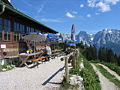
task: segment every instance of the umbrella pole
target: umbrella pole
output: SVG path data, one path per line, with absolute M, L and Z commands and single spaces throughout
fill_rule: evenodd
M 34 54 L 35 52 L 35 40 L 34 42 Z

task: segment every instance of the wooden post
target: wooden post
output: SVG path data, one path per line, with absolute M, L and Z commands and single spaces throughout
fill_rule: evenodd
M 69 83 L 69 76 L 68 63 L 68 57 L 65 57 L 65 74 L 66 82 Z
M 21 36 L 20 32 L 21 34 L 20 26 L 20 22 L 19 24 L 19 41 L 21 37 L 20 34 Z
M 27 32 L 27 26 L 28 25 L 24 24 L 24 29 L 25 35 Z
M 10 35 L 10 41 L 13 42 L 14 42 L 14 21 L 15 20 L 11 19 L 11 24 L 10 25 L 11 29 L 10 32 L 11 30 Z
M 74 59 L 74 68 L 76 68 L 76 53 L 75 52 L 73 53 Z
M 2 41 L 4 41 L 4 18 L 2 18 Z

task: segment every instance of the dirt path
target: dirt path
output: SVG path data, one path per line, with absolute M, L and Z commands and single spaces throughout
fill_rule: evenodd
M 94 64 L 91 64 L 96 72 L 98 74 L 101 85 L 102 90 L 118 90 L 116 86 L 106 78 L 104 77 L 96 67 Z
M 64 70 L 64 61 L 61 61 L 60 58 L 55 58 L 57 59 L 53 59 L 50 61 L 42 64 L 42 62 L 38 67 L 38 68 L 36 67 L 29 69 L 25 67 L 20 68 L 16 68 L 10 71 L 4 72 L 0 72 L 0 90 L 52 90 L 47 88 L 51 87 L 49 88 L 58 87 L 61 85 L 59 83 L 63 80 Z
M 106 66 L 102 64 L 98 64 L 104 67 L 107 71 L 113 75 L 119 80 L 120 80 L 120 76 L 115 72 L 110 69 Z

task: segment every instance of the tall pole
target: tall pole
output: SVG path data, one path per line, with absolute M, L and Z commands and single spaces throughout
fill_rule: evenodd
M 69 83 L 69 76 L 68 63 L 68 57 L 65 57 L 65 74 L 66 82 Z

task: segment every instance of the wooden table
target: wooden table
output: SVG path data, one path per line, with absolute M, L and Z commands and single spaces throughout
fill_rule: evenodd
M 21 67 L 24 63 L 28 68 L 28 66 L 26 62 L 28 61 L 29 57 L 33 56 L 31 57 L 34 57 L 31 59 L 34 59 L 43 53 L 41 52 L 36 52 L 38 53 L 25 54 L 19 54 L 19 60 L 23 61 L 22 62 L 19 66 Z
M 55 57 L 54 58 L 59 55 L 61 51 L 59 50 L 53 50 L 51 56 L 51 57 Z

